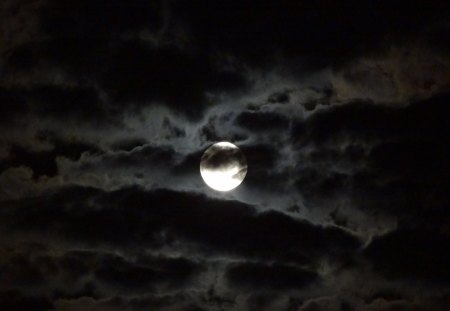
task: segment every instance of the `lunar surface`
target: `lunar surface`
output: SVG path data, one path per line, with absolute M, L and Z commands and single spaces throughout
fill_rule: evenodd
M 240 185 L 244 179 L 247 173 L 247 162 L 245 156 L 239 148 L 233 144 L 228 142 L 218 142 L 207 149 L 202 156 L 200 163 L 200 172 L 203 179 L 208 186 L 217 191 L 229 191 Z

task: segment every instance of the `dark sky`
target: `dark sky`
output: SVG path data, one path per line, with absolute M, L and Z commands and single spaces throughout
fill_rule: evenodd
M 450 302 L 450 2 L 446 1 L 376 1 L 334 1 L 199 0 L 2 0 L 0 6 L 0 311 L 86 311 L 217 311 L 449 311 Z M 242 185 L 224 194 L 207 188 L 199 174 L 199 161 L 204 150 L 217 141 L 229 141 L 240 147 L 248 161 L 248 174 Z

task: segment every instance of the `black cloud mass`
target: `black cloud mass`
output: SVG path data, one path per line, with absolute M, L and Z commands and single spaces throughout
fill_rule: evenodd
M 3 0 L 0 7 L 0 311 L 152 310 L 179 311 L 225 310 L 314 311 L 447 311 L 450 305 L 450 11 L 449 1 L 349 1 L 229 0 L 225 1 L 183 0 Z M 243 184 L 229 192 L 216 192 L 208 188 L 200 177 L 199 163 L 205 149 L 219 141 L 231 141 L 244 152 L 249 168 Z

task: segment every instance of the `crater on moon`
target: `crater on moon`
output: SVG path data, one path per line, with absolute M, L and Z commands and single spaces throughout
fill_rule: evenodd
M 228 191 L 233 189 L 240 185 L 244 179 L 247 173 L 247 161 L 242 151 L 234 144 L 227 142 L 218 142 L 208 148 L 203 155 L 200 162 L 200 172 L 203 179 L 208 186 L 217 191 Z

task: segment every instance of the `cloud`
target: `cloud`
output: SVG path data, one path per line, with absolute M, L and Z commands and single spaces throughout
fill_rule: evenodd
M 431 286 L 450 282 L 450 276 L 446 267 L 450 257 L 448 249 L 450 242 L 449 238 L 444 234 L 438 231 L 423 229 L 401 229 L 389 233 L 374 240 L 372 242 L 365 251 L 366 255 L 373 265 L 376 270 L 390 278 L 412 280 L 418 279 L 423 281 Z
M 297 184 L 299 191 L 305 192 L 306 198 L 323 198 L 323 192 L 330 196 L 341 195 L 347 191 L 349 196 L 358 206 L 391 213 L 410 219 L 409 215 L 428 206 L 430 210 L 446 205 L 443 189 L 447 183 L 443 172 L 448 158 L 446 149 L 442 143 L 441 137 L 450 132 L 446 121 L 441 117 L 447 113 L 447 95 L 441 95 L 402 109 L 385 108 L 359 103 L 340 106 L 315 114 L 303 122 L 299 122 L 292 130 L 292 137 L 299 151 L 299 157 L 304 163 L 298 172 Z M 420 200 L 411 200 L 412 193 L 420 193 Z M 420 201 L 425 199 L 424 193 L 428 193 L 434 200 Z M 327 174 L 322 173 L 324 168 L 328 168 Z
M 235 122 L 240 126 L 250 131 L 262 131 L 266 130 L 271 131 L 283 130 L 287 130 L 289 126 L 289 120 L 283 116 L 273 113 L 263 113 L 247 112 L 243 112 L 237 117 Z
M 299 268 L 280 265 L 267 265 L 254 263 L 232 264 L 226 273 L 226 277 L 232 286 L 236 286 L 248 289 L 252 291 L 256 289 L 267 289 L 280 290 L 299 289 L 310 286 L 319 280 L 318 276 L 313 272 Z
M 6 74 L 2 79 L 2 84 L 8 85 L 9 91 L 27 103 L 31 102 L 30 110 L 35 110 L 38 115 L 52 117 L 57 121 L 68 116 L 77 122 L 94 122 L 90 118 L 95 115 L 96 123 L 116 121 L 117 115 L 135 109 L 136 113 L 143 107 L 162 104 L 190 118 L 201 119 L 203 109 L 215 104 L 209 100 L 209 95 L 218 92 L 232 92 L 246 88 L 248 84 L 243 73 L 228 69 L 221 69 L 204 52 L 191 53 L 163 38 L 163 34 L 158 32 L 164 27 L 164 10 L 161 2 L 147 3 L 137 0 L 105 9 L 105 5 L 95 5 L 87 1 L 70 1 L 63 4 L 53 1 L 42 2 L 34 14 L 24 9 L 25 13 L 37 20 L 35 27 L 38 40 L 17 40 L 5 56 L 4 66 Z M 149 33 L 154 40 L 144 40 L 142 33 Z M 104 24 L 99 24 L 97 20 L 103 20 Z M 177 88 L 178 92 L 173 92 L 173 87 Z
M 428 98 L 440 92 L 450 90 L 450 60 L 443 54 L 431 49 L 425 45 L 418 43 L 417 44 L 394 47 L 380 55 L 362 57 L 353 61 L 345 67 L 341 68 L 334 73 L 331 80 L 337 101 L 345 101 L 358 99 L 369 100 L 384 105 L 391 105 L 398 106 L 405 105 L 412 101 Z
M 121 294 L 128 292 L 133 293 L 146 292 L 152 289 L 164 287 L 168 289 L 175 288 L 181 288 L 185 285 L 190 283 L 194 277 L 201 271 L 201 265 L 183 258 L 143 258 L 136 262 L 128 262 L 119 257 L 110 256 L 100 260 L 97 264 L 97 267 L 94 272 L 97 279 L 106 286 L 119 289 Z
M 254 1 L 217 1 L 212 5 L 206 1 L 185 2 L 181 1 L 174 5 L 174 14 L 182 25 L 189 29 L 191 41 L 201 48 L 223 51 L 236 55 L 254 66 L 267 66 L 274 63 L 277 57 L 284 56 L 283 60 L 287 61 L 288 67 L 295 72 L 300 67 L 315 68 L 332 64 L 341 64 L 362 53 L 380 46 L 384 36 L 391 35 L 397 39 L 403 39 L 393 29 L 398 30 L 401 34 L 418 32 L 426 25 L 435 24 L 443 19 L 443 15 L 438 4 L 425 10 L 422 4 L 418 3 L 407 8 L 397 5 L 355 3 L 330 8 L 326 2 L 320 1 L 314 4 L 268 1 L 262 5 Z M 407 10 L 408 14 L 393 14 L 394 10 L 386 10 L 392 7 Z M 308 61 L 298 59 L 298 55 L 304 56 Z M 269 15 L 272 23 L 266 23 Z M 415 14 L 420 12 L 425 14 Z
M 0 263 L 0 270 L 2 274 L 0 281 L 0 288 L 3 292 L 10 291 L 17 292 L 16 296 L 25 296 L 23 298 L 11 296 L 10 300 L 21 300 L 25 302 L 28 295 L 40 295 L 50 301 L 61 299 L 68 299 L 72 300 L 84 297 L 90 297 L 94 299 L 103 299 L 116 295 L 143 295 L 149 292 L 162 294 L 189 288 L 196 288 L 200 286 L 199 279 L 206 270 L 204 262 L 183 257 L 170 257 L 149 255 L 141 252 L 136 257 L 120 255 L 102 250 L 78 250 L 62 245 L 57 249 L 48 249 L 42 244 L 22 244 L 17 245 L 11 253 L 6 247 L 1 249 L 5 254 Z M 2 300 L 8 302 L 7 298 L 3 296 Z
M 295 220 L 278 212 L 258 213 L 253 206 L 234 201 L 223 201 L 199 195 L 161 190 L 147 191 L 137 188 L 131 188 L 110 192 L 92 188 L 71 187 L 51 190 L 31 200 L 4 202 L 2 230 L 14 241 L 23 241 L 28 244 L 14 244 L 16 254 L 5 258 L 3 268 L 8 274 L 0 280 L 0 286 L 18 286 L 23 293 L 31 292 L 49 295 L 56 307 L 62 304 L 79 305 L 104 303 L 113 295 L 131 295 L 141 297 L 143 305 L 157 300 L 143 298 L 149 290 L 165 295 L 174 290 L 181 291 L 195 290 L 191 298 L 184 298 L 176 304 L 198 301 L 198 305 L 230 305 L 227 301 L 233 301 L 236 286 L 250 288 L 253 282 L 261 284 L 258 290 L 271 289 L 277 290 L 302 288 L 314 283 L 317 278 L 315 271 L 320 261 L 336 256 L 340 258 L 356 253 L 361 245 L 357 238 L 337 228 L 316 226 L 304 221 Z M 204 286 L 212 281 L 218 288 L 218 292 L 208 294 Z M 139 309 L 140 304 L 124 297 L 124 305 Z M 171 300 L 161 300 L 161 305 L 171 305 Z M 45 284 L 53 284 L 51 296 Z M 219 275 L 219 280 L 211 281 L 212 275 Z M 273 231 L 273 235 L 261 235 L 268 230 Z M 237 265 L 233 263 L 237 258 L 243 263 Z M 31 282 L 37 276 L 40 281 Z M 223 277 L 230 282 L 221 281 Z
M 13 121 L 26 113 L 28 109 L 25 101 L 18 96 L 17 92 L 11 91 L 4 88 L 0 88 L 0 99 L 2 103 L 2 108 L 3 112 L 0 118 L 0 126 L 4 128 L 10 126 Z
M 236 73 L 219 72 L 202 57 L 193 57 L 182 53 L 173 48 L 150 48 L 139 42 L 126 42 L 117 48 L 116 53 L 107 68 L 105 76 L 101 78 L 102 85 L 114 101 L 119 105 L 124 102 L 155 101 L 162 101 L 175 110 L 182 112 L 190 117 L 194 117 L 198 119 L 200 110 L 208 104 L 205 97 L 206 92 L 212 92 L 216 89 L 223 91 L 236 89 L 245 85 L 245 80 L 240 74 Z M 177 92 L 172 91 L 176 85 Z
M 5 309 L 102 310 L 386 310 L 440 310 L 448 306 L 448 224 L 449 154 L 446 139 L 450 134 L 448 118 L 448 27 L 446 2 L 416 3 L 404 7 L 398 3 L 355 3 L 330 7 L 324 2 L 294 4 L 289 1 L 130 1 L 112 6 L 90 1 L 20 0 L 2 2 L 0 101 L 2 105 L 0 143 L 0 305 Z M 215 193 L 204 184 L 199 173 L 199 160 L 208 146 L 222 140 L 234 142 L 247 157 L 248 173 L 240 187 L 229 193 Z
M 270 260 L 275 259 L 304 263 L 308 263 L 324 256 L 355 251 L 359 246 L 358 239 L 339 229 L 315 226 L 305 221 L 298 221 L 277 212 L 269 212 L 258 214 L 252 206 L 237 202 L 209 199 L 203 196 L 160 190 L 147 192 L 136 188 L 129 188 L 116 191 L 110 193 L 91 188 L 74 187 L 61 190 L 52 195 L 33 200 L 32 206 L 24 203 L 20 207 L 14 202 L 10 209 L 2 211 L 8 216 L 5 226 L 20 234 L 28 232 L 40 236 L 58 236 L 63 233 L 71 243 L 82 243 L 88 246 L 105 245 L 127 249 L 139 246 L 160 249 L 164 244 L 168 247 L 179 241 L 203 254 L 226 254 L 234 256 L 246 256 Z M 279 234 L 271 236 L 261 235 L 271 228 L 285 228 Z M 301 241 L 303 250 L 298 250 L 296 246 Z M 84 223 L 84 229 L 80 232 L 79 223 Z M 134 228 L 129 228 L 128 223 L 135 223 Z M 64 205 L 70 201 L 74 204 Z M 183 196 L 183 200 L 175 199 Z M 114 228 L 113 235 L 110 228 Z M 90 206 L 94 203 L 97 207 Z M 253 245 L 249 250 L 248 245 Z
M 33 177 L 36 178 L 42 175 L 50 177 L 57 175 L 58 171 L 56 160 L 57 156 L 62 157 L 75 161 L 79 159 L 83 153 L 95 153 L 99 151 L 98 147 L 89 143 L 75 140 L 67 141 L 52 133 L 42 133 L 40 139 L 48 142 L 51 146 L 50 150 L 35 152 L 29 150 L 21 146 L 10 146 L 9 155 L 0 163 L 0 174 L 4 169 L 23 166 L 29 167 L 33 172 Z
M 0 292 L 0 305 L 4 308 L 10 310 L 23 310 L 25 311 L 30 310 L 42 311 L 47 310 L 53 306 L 52 302 L 45 297 L 27 296 L 22 295 L 19 291 L 10 290 L 6 291 Z

